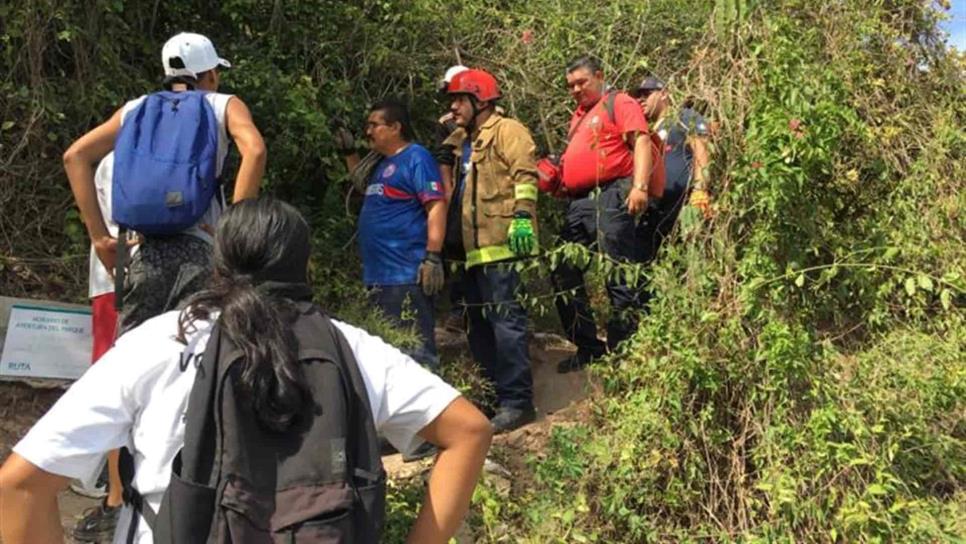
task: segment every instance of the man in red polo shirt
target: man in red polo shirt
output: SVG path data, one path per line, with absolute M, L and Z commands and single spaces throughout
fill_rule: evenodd
M 562 241 L 579 243 L 621 262 L 643 262 L 643 248 L 635 234 L 636 218 L 648 208 L 648 182 L 652 166 L 652 150 L 647 123 L 640 104 L 627 94 L 607 89 L 600 60 L 584 55 L 567 66 L 566 78 L 569 91 L 578 104 L 570 123 L 569 142 L 561 160 L 562 180 L 561 193 L 569 198 L 565 225 L 560 234 Z M 552 272 L 556 290 L 573 296 L 558 297 L 556 304 L 566 336 L 579 347 L 577 353 L 558 364 L 558 372 L 577 370 L 630 336 L 636 329 L 638 311 L 644 307 L 640 288 L 628 285 L 623 276 L 607 280 L 607 288 L 612 310 L 607 326 L 607 345 L 598 339 L 594 317 L 584 285 L 584 270 L 563 262 Z

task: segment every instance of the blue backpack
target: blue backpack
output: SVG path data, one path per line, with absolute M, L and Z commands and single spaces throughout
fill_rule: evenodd
M 149 95 L 127 116 L 115 141 L 112 187 L 112 218 L 121 228 L 146 234 L 163 235 L 179 233 L 195 225 L 209 207 L 218 187 L 216 168 L 218 152 L 218 124 L 216 116 L 203 91 L 163 91 Z

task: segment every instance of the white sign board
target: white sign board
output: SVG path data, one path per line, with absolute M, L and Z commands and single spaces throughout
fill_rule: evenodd
M 14 304 L 11 308 L 0 364 L 0 376 L 12 377 L 76 379 L 80 377 L 89 367 L 92 347 L 91 312 L 84 309 L 68 309 L 40 304 Z

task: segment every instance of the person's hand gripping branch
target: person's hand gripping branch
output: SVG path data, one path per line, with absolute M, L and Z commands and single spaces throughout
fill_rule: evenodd
M 355 135 L 346 125 L 345 121 L 339 117 L 335 117 L 330 122 L 330 128 L 335 149 L 344 157 L 357 153 L 357 148 Z
M 695 237 L 701 229 L 701 226 L 704 221 L 710 220 L 713 216 L 713 210 L 709 196 L 704 189 L 694 188 L 691 193 L 687 205 L 682 208 L 679 219 L 682 234 L 686 239 Z
M 692 190 L 689 200 L 688 205 L 700 211 L 704 219 L 708 220 L 712 218 L 712 212 L 710 196 L 708 194 L 704 189 L 697 189 Z
M 530 255 L 534 247 L 534 233 L 532 216 L 527 211 L 517 211 L 509 227 L 508 238 L 508 244 L 510 248 L 516 255 L 521 256 Z
M 356 139 L 354 134 L 345 124 L 343 120 L 339 118 L 332 119 L 331 125 L 333 144 L 338 153 L 345 159 L 347 168 L 351 177 L 357 169 L 361 161 L 356 144 Z M 364 191 L 365 185 L 365 180 L 362 181 L 362 188 Z M 353 179 L 354 184 L 358 185 L 358 179 Z

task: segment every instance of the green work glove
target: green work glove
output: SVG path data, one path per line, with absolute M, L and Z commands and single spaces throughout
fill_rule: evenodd
M 518 256 L 525 256 L 531 254 L 534 247 L 534 232 L 532 218 L 528 212 L 521 211 L 516 213 L 511 223 L 508 233 L 508 244 L 510 249 Z
M 438 252 L 427 252 L 425 257 L 418 270 L 418 279 L 424 293 L 428 296 L 432 296 L 438 293 L 442 290 L 444 283 L 444 277 L 443 262 Z

